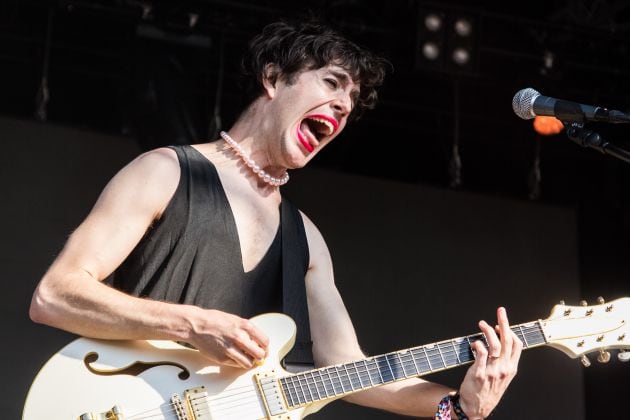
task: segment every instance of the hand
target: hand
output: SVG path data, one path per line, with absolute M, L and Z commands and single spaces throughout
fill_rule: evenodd
M 498 308 L 497 315 L 499 325 L 494 329 L 484 321 L 480 321 L 479 326 L 485 336 L 488 343 L 488 350 L 481 341 L 476 341 L 471 346 L 476 356 L 476 360 L 468 370 L 460 389 L 460 402 L 462 409 L 470 419 L 482 419 L 489 415 L 496 406 L 517 372 L 517 367 L 522 349 L 522 342 L 510 328 L 505 308 Z M 496 336 L 498 332 L 500 339 Z
M 266 357 L 269 341 L 265 334 L 249 320 L 224 312 L 216 310 L 201 310 L 201 317 L 195 317 L 190 343 L 198 349 L 201 354 L 217 364 L 250 369 Z

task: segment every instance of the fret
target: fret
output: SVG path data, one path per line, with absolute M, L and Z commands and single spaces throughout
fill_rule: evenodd
M 323 382 L 327 396 L 327 397 L 336 395 L 334 391 L 334 385 L 326 369 L 321 369 L 319 372 Z M 332 392 L 330 392 L 330 389 L 332 389 Z
M 423 346 L 422 349 L 424 352 L 425 357 L 429 366 L 429 370 L 431 371 L 435 370 L 433 368 L 427 352 L 427 350 L 425 346 Z
M 370 371 L 366 360 L 365 359 L 362 361 L 366 369 L 367 375 L 371 386 L 374 386 L 374 383 L 371 377 Z
M 291 400 L 291 405 L 296 405 L 300 403 L 297 400 L 297 396 L 295 392 L 295 389 L 292 389 L 290 378 L 285 378 L 285 382 L 287 386 L 287 388 L 288 394 Z
M 456 349 L 454 340 L 451 340 L 450 343 L 452 347 L 455 354 L 457 360 L 457 364 L 461 364 L 461 360 L 458 353 L 457 349 Z
M 336 396 L 337 395 L 343 392 L 337 392 L 337 388 L 341 386 L 339 377 L 335 378 L 332 374 L 331 376 L 331 372 L 334 368 L 335 367 L 330 367 L 326 369 L 326 371 L 331 381 L 331 383 L 333 388 L 333 392 Z
M 281 378 L 281 383 L 284 391 L 285 397 L 286 398 L 289 405 L 289 406 L 293 406 L 294 405 L 293 400 L 290 389 L 287 384 L 287 382 L 286 378 Z
M 390 354 L 386 354 L 388 355 L 384 355 L 385 360 L 387 364 L 388 368 L 392 375 L 392 381 L 400 379 L 399 374 L 399 369 L 395 366 L 394 361 L 390 361 Z
M 399 357 L 403 366 L 403 371 L 411 373 L 406 373 L 407 377 L 417 376 L 419 373 L 415 364 L 415 361 L 413 360 L 413 356 L 410 350 L 405 350 L 401 356 L 399 351 Z
M 369 368 L 369 373 L 375 384 L 381 384 L 385 382 L 380 370 L 378 367 L 378 364 L 375 359 L 371 359 L 368 364 Z
M 423 347 L 418 347 L 412 350 L 412 354 L 414 358 L 414 361 L 418 367 L 418 371 L 421 373 L 431 372 L 431 368 L 426 351 Z
M 304 403 L 308 402 L 308 399 L 304 390 L 301 383 L 300 384 L 299 378 L 296 378 L 295 376 L 291 378 L 295 381 L 297 379 L 297 384 L 299 387 L 298 397 L 300 401 L 300 403 L 304 404 Z M 301 398 L 300 396 L 300 392 L 302 396 Z
M 302 401 L 302 397 L 300 397 L 300 393 L 295 383 L 295 381 L 293 377 L 290 377 L 288 380 L 293 388 L 294 390 L 294 394 L 295 398 L 294 401 L 296 404 L 294 405 L 300 405 L 306 401 Z
M 395 376 L 397 380 L 408 378 L 404 368 L 402 361 L 398 352 L 392 352 L 394 353 L 390 353 L 389 358 L 390 363 L 395 369 Z
M 336 366 L 334 367 L 337 377 L 338 377 L 341 384 L 342 393 L 347 393 L 345 385 L 344 387 L 344 382 L 349 382 L 347 377 L 344 374 L 343 377 L 339 370 L 338 366 Z M 343 380 L 346 379 L 346 381 Z
M 443 359 L 439 351 L 439 349 L 437 349 L 437 354 L 436 351 L 436 345 L 432 343 L 432 347 L 431 347 L 426 350 L 429 355 L 431 359 L 431 364 L 434 370 L 440 370 L 444 368 L 445 366 Z M 442 366 L 440 366 L 440 361 L 442 364 Z
M 408 376 L 405 370 L 405 367 L 400 354 L 401 353 L 397 352 L 395 353 L 394 353 L 397 357 L 399 363 L 401 367 L 403 376 L 405 378 L 409 377 Z
M 459 339 L 458 344 L 458 356 L 462 363 L 469 362 L 474 360 L 474 356 L 472 352 L 472 348 L 470 346 L 469 342 L 468 337 L 464 337 Z
M 351 391 L 355 391 L 354 385 L 353 384 L 352 379 L 349 372 L 346 364 L 343 364 L 342 366 L 344 369 L 346 376 L 348 379 L 350 384 L 351 390 Z
M 389 364 L 386 357 L 380 356 L 375 358 L 376 364 L 384 383 L 391 382 L 393 381 L 393 373 Z M 385 371 L 386 368 L 389 372 Z
M 351 362 L 351 369 L 350 371 L 354 370 L 354 374 L 355 374 L 359 384 L 359 388 L 362 389 L 364 388 L 363 381 L 362 382 L 361 376 L 355 362 Z
M 468 345 L 471 350 L 471 352 L 474 360 L 475 358 L 476 360 L 476 354 L 472 351 L 472 347 L 469 336 L 464 337 L 466 338 Z
M 521 325 L 518 325 L 522 338 L 523 343 L 525 344 L 525 347 L 529 347 L 529 342 L 528 344 L 527 339 L 524 333 Z
M 304 389 L 302 383 L 302 378 L 304 378 L 306 389 L 310 398 L 305 394 L 306 402 L 311 402 L 316 398 L 314 398 L 310 388 L 306 379 L 303 375 L 296 375 L 297 379 L 300 384 L 301 389 Z
M 416 369 L 416 370 L 419 375 L 422 371 L 418 366 L 414 353 L 414 350 L 411 350 L 410 352 L 412 360 Z
M 373 358 L 368 363 L 368 372 L 370 375 L 370 380 L 371 380 L 373 384 L 380 384 L 385 383 L 385 382 L 376 362 Z
M 369 377 L 369 373 L 367 372 L 367 368 L 364 360 L 362 361 L 357 361 L 353 362 L 358 378 L 362 388 L 370 387 L 372 384 Z M 367 375 L 367 380 L 366 378 Z
M 313 372 L 312 371 L 310 372 L 306 372 L 305 375 L 309 374 L 310 373 L 313 385 L 317 394 L 317 399 L 320 400 L 322 399 L 316 379 Z
M 447 367 L 452 366 L 457 364 L 456 356 L 450 354 L 450 346 L 448 341 L 437 344 L 438 350 L 443 361 L 446 368 Z
M 395 372 L 390 363 L 389 359 L 389 355 L 385 355 L 381 357 L 385 360 L 388 369 L 391 374 L 392 378 L 392 381 L 396 379 L 397 379 L 396 376 Z

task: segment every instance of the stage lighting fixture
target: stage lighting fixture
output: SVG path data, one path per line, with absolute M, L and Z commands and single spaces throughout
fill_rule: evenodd
M 439 15 L 435 13 L 431 13 L 427 14 L 424 20 L 427 30 L 432 31 L 430 32 L 435 32 L 440 30 L 442 26 L 442 17 Z
M 426 42 L 423 46 L 423 53 L 424 57 L 428 60 L 433 61 L 439 58 L 440 52 L 440 50 L 438 46 L 433 42 Z
M 470 60 L 470 55 L 469 51 L 463 48 L 459 47 L 454 50 L 453 51 L 452 56 L 452 60 L 457 64 L 461 66 L 463 66 L 467 64 Z
M 454 26 L 454 30 L 456 34 L 462 37 L 466 37 L 471 36 L 472 32 L 472 24 L 469 19 L 463 18 L 458 18 L 455 22 Z
M 189 13 L 188 16 L 189 20 L 188 21 L 189 26 L 191 29 L 195 27 L 197 24 L 199 19 L 199 15 L 195 13 Z
M 430 10 L 418 8 L 417 38 L 415 56 L 415 68 L 420 69 L 442 71 L 460 74 L 474 74 L 476 70 L 476 40 L 478 31 L 475 17 L 459 13 L 448 13 L 436 10 Z
M 415 57 L 415 64 L 416 68 L 426 68 L 439 70 L 443 65 L 443 52 L 445 36 L 444 32 L 445 26 L 445 17 L 444 13 L 432 10 L 419 9 L 418 13 L 416 46 Z

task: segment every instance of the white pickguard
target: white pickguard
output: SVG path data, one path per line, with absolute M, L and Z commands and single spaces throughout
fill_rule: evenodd
M 269 356 L 263 365 L 249 371 L 233 368 L 208 365 L 206 360 L 195 350 L 189 349 L 169 341 L 110 341 L 81 338 L 72 342 L 51 358 L 39 373 L 30 389 L 23 413 L 23 420 L 65 420 L 76 419 L 84 413 L 103 413 L 115 406 L 122 408 L 125 420 L 178 419 L 170 402 L 171 394 L 181 394 L 188 389 L 204 385 L 209 396 L 195 401 L 201 414 L 197 419 L 230 420 L 253 420 L 268 418 L 254 379 L 255 373 L 275 370 L 277 376 L 291 375 L 280 368 L 280 361 L 294 344 L 296 327 L 290 318 L 281 314 L 267 314 L 251 319 L 270 337 Z M 102 376 L 89 371 L 84 362 L 85 355 L 92 352 L 98 353 L 99 357 L 91 366 L 100 370 L 119 369 L 138 361 L 147 362 L 174 361 L 190 370 L 190 377 L 184 381 L 178 378 L 181 369 L 174 366 L 161 366 L 153 367 L 135 376 L 127 375 Z M 306 414 L 302 408 L 285 414 L 283 418 L 300 419 Z M 308 412 L 316 411 L 314 406 Z

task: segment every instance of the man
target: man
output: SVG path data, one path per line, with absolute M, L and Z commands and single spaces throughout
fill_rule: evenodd
M 308 23 L 296 28 L 283 22 L 267 26 L 252 42 L 243 63 L 245 74 L 250 76 L 251 101 L 232 128 L 217 141 L 191 146 L 159 149 L 143 154 L 123 169 L 108 183 L 88 217 L 75 231 L 38 286 L 31 305 L 31 319 L 82 335 L 108 339 L 166 339 L 190 343 L 213 363 L 250 368 L 266 356 L 267 337 L 246 318 L 261 312 L 281 309 L 282 260 L 289 258 L 298 265 L 304 260 L 301 282 L 305 283 L 315 364 L 329 365 L 363 358 L 353 327 L 333 280 L 332 263 L 324 240 L 313 223 L 301 213 L 281 210 L 291 208 L 281 197 L 278 186 L 288 181 L 287 169 L 302 168 L 345 128 L 351 114 L 375 104 L 375 88 L 383 81 L 383 61 L 326 28 Z M 488 349 L 480 342 L 472 344 L 476 357 L 457 394 L 444 386 L 414 379 L 347 396 L 348 401 L 408 415 L 482 419 L 493 410 L 515 374 L 522 345 L 509 328 L 505 309 L 499 308 L 497 331 L 482 320 L 480 327 L 487 339 Z M 291 222 L 298 226 L 298 235 L 291 239 L 286 228 Z M 114 288 L 101 282 L 115 270 Z M 283 254 L 288 240 L 294 255 Z

